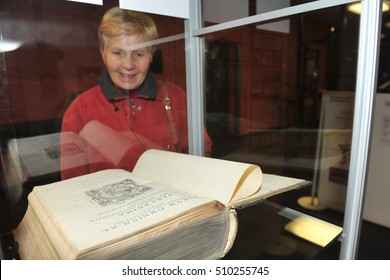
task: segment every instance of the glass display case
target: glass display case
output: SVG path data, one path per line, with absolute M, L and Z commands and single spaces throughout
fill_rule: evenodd
M 266 200 L 247 206 L 237 208 L 237 213 L 239 224 L 238 232 L 232 247 L 224 257 L 225 260 L 258 260 L 262 259 L 277 260 L 334 259 L 338 259 L 339 241 L 342 231 L 340 215 L 335 215 L 326 219 L 316 217 L 316 215 L 305 213 L 294 209 L 292 198 L 301 196 L 309 191 L 311 184 L 309 183 L 301 186 L 299 189 L 293 190 L 288 194 L 280 194 Z M 1 259 L 20 259 L 18 252 L 18 244 L 11 233 L 2 236 L 1 242 L 2 246 L 1 255 Z
M 375 33 L 379 29 L 362 30 L 360 24 L 368 19 L 347 9 L 353 1 L 309 1 L 293 0 L 279 1 L 257 0 L 240 1 L 239 8 L 236 1 L 205 0 L 188 2 L 189 14 L 183 10 L 173 15 L 161 8 L 161 12 L 138 9 L 150 15 L 157 25 L 159 39 L 154 42 L 156 48 L 150 68 L 158 80 L 172 82 L 187 94 L 189 153 L 199 154 L 202 149 L 205 130 L 213 143 L 210 157 L 256 164 L 266 173 L 302 179 L 312 183 L 303 188 L 270 198 L 263 202 L 244 209 L 237 209 L 242 225 L 235 245 L 225 259 L 292 259 L 339 258 L 339 239 L 343 232 L 344 221 L 352 221 L 348 197 L 355 198 L 362 185 L 351 180 L 351 172 L 365 167 L 364 154 L 357 156 L 353 153 L 361 143 L 353 141 L 368 139 L 369 135 L 355 136 L 357 132 L 355 122 L 370 119 L 370 113 L 362 114 L 361 102 L 370 108 L 371 102 L 362 102 L 360 77 L 376 79 L 376 75 L 365 75 L 360 72 L 359 61 L 365 61 L 370 51 L 362 48 L 362 35 Z M 27 206 L 27 197 L 33 187 L 61 180 L 60 151 L 61 126 L 64 114 L 69 106 L 77 97 L 96 85 L 104 67 L 97 32 L 101 16 L 111 7 L 129 4 L 118 0 L 103 0 L 101 4 L 91 4 L 87 1 L 43 0 L 2 0 L 0 4 L 0 203 L 3 251 L 6 258 L 15 258 L 11 232 L 24 216 Z M 388 51 L 382 48 L 378 76 L 378 91 L 386 91 L 385 85 L 388 80 Z M 312 227 L 330 233 L 320 245 L 295 228 Z M 389 32 L 384 25 L 382 29 L 382 46 L 388 45 Z M 326 255 L 328 248 L 335 248 L 336 254 Z M 356 166 L 356 160 L 363 160 L 362 166 Z M 369 121 L 359 126 L 364 131 Z M 375 14 L 367 4 L 367 13 Z M 367 45 L 376 38 L 366 38 Z M 389 17 L 384 11 L 383 22 Z M 321 237 L 316 231 L 313 236 Z

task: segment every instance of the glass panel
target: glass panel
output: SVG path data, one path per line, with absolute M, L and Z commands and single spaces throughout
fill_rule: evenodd
M 382 14 L 382 26 L 381 39 L 378 70 L 378 92 L 385 93 L 390 93 L 390 86 L 389 82 L 390 76 L 390 55 L 388 50 L 390 50 L 390 12 L 386 12 Z
M 202 6 L 203 18 L 204 26 L 208 26 L 216 24 L 244 18 L 250 16 L 264 13 L 273 11 L 284 8 L 306 3 L 313 2 L 313 0 L 278 0 L 274 1 L 266 0 L 239 0 L 241 1 L 233 0 L 202 0 Z
M 359 15 L 349 13 L 344 5 L 294 16 L 280 21 L 269 22 L 276 26 L 288 23 L 288 32 L 262 29 L 257 25 L 245 26 L 204 35 L 206 64 L 206 93 L 205 91 L 207 129 L 213 141 L 213 157 L 255 163 L 259 164 L 264 173 L 275 173 L 280 175 L 306 179 L 313 182 L 314 187 L 282 202 L 287 206 L 329 220 L 338 225 L 342 225 L 347 185 L 350 148 L 352 133 L 353 110 L 357 64 L 357 53 L 359 30 Z
M 232 248 L 225 257 L 225 259 L 270 259 L 274 260 L 285 259 L 338 259 L 338 246 L 337 239 L 341 232 L 342 228 L 326 221 L 281 205 L 286 194 L 282 194 L 272 198 L 272 201 L 267 200 L 260 204 L 238 210 L 239 232 Z
M 76 97 L 98 85 L 98 78 L 102 72 L 104 65 L 99 47 L 97 32 L 102 15 L 111 7 L 118 5 L 118 0 L 105 0 L 102 6 L 69 1 L 37 0 L 23 0 L 19 1 L 5 0 L 0 2 L 0 71 L 1 75 L 0 90 L 0 130 L 2 170 L 0 180 L 7 183 L 1 186 L 1 191 L 8 194 L 12 221 L 5 221 L 6 227 L 12 227 L 19 222 L 26 208 L 27 195 L 34 186 L 60 180 L 60 134 L 64 114 Z M 157 44 L 150 68 L 158 80 L 172 82 L 178 86 L 175 92 L 183 91 L 180 107 L 183 111 L 179 121 L 184 128 L 187 124 L 185 94 L 186 82 L 184 27 L 184 19 L 150 14 L 156 25 L 159 37 L 153 44 Z M 149 128 L 151 134 L 164 130 L 164 135 L 159 137 L 167 143 L 167 150 L 172 137 L 162 99 L 160 97 L 161 115 L 158 119 L 166 122 L 167 129 L 157 126 Z M 114 155 L 113 143 L 109 141 L 107 133 L 97 132 L 98 139 L 104 139 L 111 155 Z M 100 110 L 99 104 L 81 105 L 79 113 Z M 61 148 L 68 147 L 69 153 L 77 155 L 80 147 L 71 146 L 66 142 Z M 140 111 L 142 106 L 130 105 L 128 107 Z M 82 122 L 81 118 L 73 122 L 76 126 Z M 143 145 L 154 145 L 143 139 Z M 21 154 L 25 155 L 23 162 L 19 161 Z M 129 74 L 137 73 L 133 68 Z M 187 141 L 183 141 L 183 151 Z M 134 52 L 138 57 L 142 54 Z M 142 127 L 150 127 L 147 123 Z M 175 121 L 179 115 L 174 115 Z M 186 131 L 181 131 L 187 136 Z

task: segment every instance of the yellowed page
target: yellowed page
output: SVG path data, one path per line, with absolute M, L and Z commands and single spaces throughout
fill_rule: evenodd
M 33 191 L 35 195 L 46 207 L 60 229 L 69 240 L 68 244 L 74 244 L 78 252 L 84 252 L 99 244 L 122 239 L 147 228 L 152 227 L 193 208 L 212 202 L 208 199 L 196 197 L 191 194 L 186 194 L 131 174 L 125 170 L 112 169 L 94 173 L 47 185 L 36 187 Z M 59 255 L 63 244 L 56 242 L 53 246 L 58 246 Z M 44 211 L 39 205 L 35 210 Z M 61 256 L 61 258 L 72 258 L 72 256 Z
M 234 208 L 241 208 L 249 206 L 260 202 L 270 197 L 293 189 L 297 189 L 301 187 L 307 186 L 311 184 L 311 182 L 301 179 L 294 178 L 281 176 L 272 174 L 263 174 L 263 179 L 261 187 L 259 191 L 249 197 L 240 199 L 235 201 L 231 204 Z
M 226 205 L 235 200 L 250 196 L 259 190 L 262 180 L 262 173 L 260 167 L 255 165 L 237 162 L 190 155 L 156 150 L 147 150 L 138 161 L 133 171 L 137 175 L 164 183 L 173 187 L 187 192 L 217 200 Z

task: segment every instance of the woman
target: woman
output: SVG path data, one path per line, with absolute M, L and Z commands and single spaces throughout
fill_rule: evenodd
M 150 42 L 158 38 L 157 30 L 154 21 L 148 16 L 141 13 L 120 9 L 116 7 L 107 11 L 103 17 L 99 27 L 98 34 L 101 54 L 105 67 L 98 79 L 99 85 L 88 90 L 75 99 L 66 111 L 63 118 L 62 127 L 61 145 L 62 179 L 65 179 L 109 168 L 121 168 L 131 171 L 141 154 L 146 150 L 152 148 L 188 153 L 188 135 L 186 101 L 186 94 L 175 84 L 158 81 L 150 70 L 150 66 L 155 48 Z M 70 145 L 69 138 L 72 132 L 80 136 L 85 142 L 83 147 Z M 205 132 L 205 156 L 211 156 L 211 140 Z

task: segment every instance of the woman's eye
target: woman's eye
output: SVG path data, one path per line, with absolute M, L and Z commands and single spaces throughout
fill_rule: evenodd
M 115 56 L 119 56 L 119 57 L 123 56 L 123 51 L 117 50 L 118 51 L 113 51 L 113 53 Z

